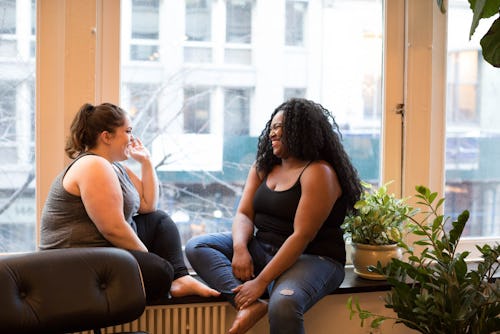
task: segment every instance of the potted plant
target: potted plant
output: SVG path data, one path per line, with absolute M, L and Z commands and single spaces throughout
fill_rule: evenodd
M 391 287 L 385 298 L 386 307 L 395 310 L 396 316 L 392 318 L 375 314 L 361 308 L 358 301 L 349 298 L 347 305 L 352 317 L 357 314 L 363 324 L 365 320 L 371 319 L 370 326 L 377 329 L 384 320 L 391 319 L 421 333 L 438 334 L 443 333 L 450 334 L 495 333 L 500 332 L 500 280 L 494 280 L 499 267 L 500 246 L 498 242 L 494 247 L 488 245 L 476 247 L 481 253 L 482 261 L 473 265 L 466 262 L 469 252 L 457 253 L 457 246 L 470 213 L 465 209 L 449 227 L 450 218 L 438 213 L 439 208 L 444 203 L 444 198 L 435 201 L 437 197 L 436 193 L 423 186 L 417 186 L 417 197 L 426 210 L 419 221 L 411 217 L 411 232 L 418 238 L 411 246 L 401 241 L 400 244 L 406 253 L 405 260 L 393 259 L 385 268 L 379 265 L 370 269 L 385 276 Z M 417 253 L 412 246 L 423 248 Z
M 407 203 L 406 199 L 397 198 L 394 194 L 388 193 L 387 186 L 391 183 L 387 183 L 376 189 L 366 182 L 361 182 L 365 190 L 354 207 L 354 211 L 347 215 L 342 225 L 345 234 L 345 238 L 351 241 L 352 249 L 352 261 L 354 266 L 354 270 L 360 277 L 371 279 L 385 279 L 384 275 L 368 270 L 369 266 L 375 266 L 379 262 L 383 265 L 388 264 L 393 257 L 400 258 L 402 255 L 402 251 L 398 244 L 402 237 L 404 224 L 408 217 L 414 214 L 413 208 Z

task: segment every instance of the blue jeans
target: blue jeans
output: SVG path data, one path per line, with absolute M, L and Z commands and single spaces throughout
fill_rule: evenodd
M 302 254 L 296 263 L 281 275 L 268 286 L 269 301 L 268 314 L 271 334 L 286 333 L 286 334 L 305 333 L 303 319 L 304 313 L 323 297 L 338 288 L 345 276 L 344 266 L 338 262 L 318 255 Z M 234 305 L 234 295 L 231 290 L 243 283 L 233 276 L 231 264 L 233 253 L 233 246 L 231 232 L 202 235 L 189 240 L 185 248 L 186 255 L 193 268 L 208 285 L 219 291 Z M 254 238 L 250 241 L 248 248 L 254 263 L 255 275 L 257 275 L 272 258 L 277 251 L 275 247 L 259 241 Z

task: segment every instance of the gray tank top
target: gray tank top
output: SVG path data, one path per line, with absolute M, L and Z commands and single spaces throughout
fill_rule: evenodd
M 84 205 L 80 197 L 71 194 L 66 191 L 63 186 L 63 179 L 66 173 L 77 160 L 90 153 L 86 153 L 79 156 L 72 162 L 57 176 L 53 182 L 43 209 L 41 219 L 41 234 L 40 249 L 62 248 L 75 247 L 91 247 L 112 246 L 101 234 L 86 212 Z M 116 161 L 113 165 L 120 182 L 123 194 L 124 214 L 126 220 L 136 230 L 133 216 L 137 213 L 140 203 L 139 195 L 128 176 L 124 167 Z

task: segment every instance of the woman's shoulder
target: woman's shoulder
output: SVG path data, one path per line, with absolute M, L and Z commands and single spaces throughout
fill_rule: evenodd
M 76 170 L 80 170 L 85 172 L 95 174 L 93 173 L 98 173 L 101 171 L 107 171 L 112 170 L 112 164 L 110 164 L 108 160 L 98 155 L 92 154 L 87 154 L 78 157 L 73 161 L 71 169 Z
M 107 163 L 109 164 L 108 160 L 107 160 L 101 156 L 96 154 L 86 153 L 88 154 L 83 154 L 77 157 L 74 162 L 76 163 L 77 162 L 89 164 L 103 164 Z
M 300 179 L 306 182 L 308 181 L 310 182 L 317 183 L 328 182 L 337 179 L 337 175 L 333 167 L 327 162 L 323 160 L 314 160 L 316 161 L 311 161 L 303 171 Z
M 308 163 L 305 169 L 304 168 L 304 173 L 308 172 L 311 173 L 326 173 L 330 174 L 331 173 L 335 174 L 335 171 L 331 165 L 327 161 L 323 160 L 316 160 Z

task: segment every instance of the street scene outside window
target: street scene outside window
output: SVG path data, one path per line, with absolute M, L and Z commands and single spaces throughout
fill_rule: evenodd
M 183 241 L 202 233 L 230 230 L 232 219 L 250 166 L 255 158 L 257 139 L 273 109 L 289 97 L 303 97 L 315 100 L 331 110 L 341 128 L 344 144 L 362 179 L 375 185 L 379 185 L 382 120 L 382 70 L 384 9 L 382 0 L 288 0 L 276 1 L 254 0 L 121 0 L 121 60 L 120 105 L 129 112 L 133 125 L 133 131 L 150 149 L 161 184 L 161 208 L 167 211 L 178 225 Z M 478 40 L 468 40 L 468 30 L 472 16 L 467 0 L 449 0 L 448 21 L 446 175 L 446 213 L 455 216 L 466 207 L 473 213 L 464 236 L 473 238 L 500 235 L 499 212 L 500 196 L 500 135 L 496 92 L 500 91 L 499 71 L 483 61 Z M 36 249 L 35 168 L 35 34 L 36 0 L 1 0 L 0 5 L 0 163 L 0 253 L 32 250 Z

